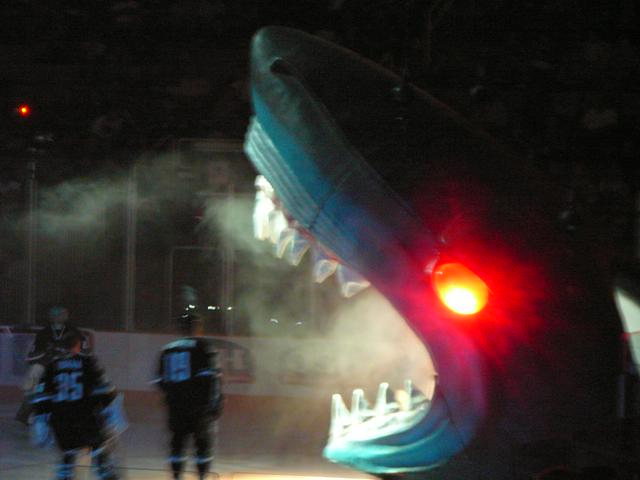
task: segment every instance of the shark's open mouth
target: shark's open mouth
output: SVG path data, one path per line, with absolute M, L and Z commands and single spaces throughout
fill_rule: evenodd
M 432 421 L 429 415 L 437 389 L 436 375 L 432 374 L 425 378 L 406 378 L 403 385 L 380 384 L 373 405 L 368 401 L 364 391 L 357 387 L 353 392 L 349 409 L 340 394 L 334 394 L 331 401 L 331 422 L 328 442 L 323 454 L 330 460 L 350 465 L 372 473 L 394 473 L 429 469 L 445 460 L 439 456 L 448 451 L 455 452 L 464 446 L 464 432 L 458 432 L 454 440 L 440 442 L 445 448 L 428 449 L 427 445 L 452 426 L 441 405 Z M 281 181 L 285 199 L 263 174 L 255 180 L 256 194 L 253 217 L 254 237 L 273 243 L 275 255 L 293 265 L 298 265 L 305 254 L 312 256 L 312 274 L 315 282 L 321 283 L 334 274 L 342 296 L 349 298 L 372 286 L 366 278 L 345 262 L 329 247 L 315 237 L 318 226 L 325 226 L 325 237 L 330 242 L 336 238 L 326 232 L 332 227 L 314 198 L 307 196 L 305 204 L 293 202 L 294 207 L 303 208 L 302 218 L 308 218 L 304 224 L 285 206 L 291 204 L 291 195 L 301 195 L 296 178 L 285 173 L 287 163 L 258 121 L 254 117 L 246 139 L 245 150 L 255 164 L 261 166 L 269 165 L 266 171 L 276 182 Z M 273 175 L 273 171 L 282 172 L 283 176 Z M 399 351 L 403 345 L 396 345 Z
M 369 403 L 363 390 L 358 388 L 353 391 L 350 410 L 346 406 L 341 394 L 333 394 L 331 406 L 331 421 L 328 450 L 335 444 L 370 442 L 409 430 L 422 421 L 427 414 L 436 386 L 436 375 L 432 374 L 425 378 L 418 379 L 421 389 L 414 386 L 414 379 L 406 379 L 401 389 L 393 390 L 388 383 L 384 382 L 379 385 L 374 406 Z M 349 298 L 370 287 L 370 282 L 342 262 L 332 253 L 313 238 L 309 232 L 303 231 L 298 223 L 285 209 L 273 188 L 263 175 L 259 175 L 255 180 L 256 194 L 253 216 L 254 235 L 257 239 L 271 242 L 274 246 L 274 255 L 297 267 L 305 254 L 310 253 L 313 262 L 312 271 L 313 280 L 317 283 L 322 283 L 334 274 L 342 296 Z M 249 136 L 248 150 L 255 153 L 256 146 L 252 143 L 256 130 L 254 126 Z
M 346 406 L 342 396 L 336 392 L 331 399 L 331 422 L 325 455 L 331 460 L 351 464 L 350 457 L 392 437 L 409 433 L 423 422 L 428 414 L 436 387 L 436 374 L 430 374 L 427 378 L 405 379 L 401 389 L 384 382 L 379 384 L 374 405 L 369 402 L 363 389 L 357 388 L 353 390 L 350 407 Z M 297 221 L 287 212 L 270 183 L 260 174 L 256 179 L 256 196 L 253 215 L 254 235 L 257 239 L 271 242 L 274 246 L 274 254 L 294 266 L 298 266 L 305 254 L 311 254 L 313 263 L 312 274 L 314 282 L 321 283 L 334 274 L 342 297 L 349 298 L 370 287 L 370 282 L 345 264 L 325 247 L 315 240 L 308 231 L 303 231 Z M 251 143 L 256 131 L 255 124 L 249 136 L 248 150 L 255 153 L 255 146 Z M 390 470 L 369 465 L 368 471 L 387 474 Z M 414 380 L 418 380 L 421 388 L 414 387 Z

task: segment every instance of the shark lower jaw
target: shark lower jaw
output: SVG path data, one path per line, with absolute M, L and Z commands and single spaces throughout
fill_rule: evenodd
M 481 423 L 484 412 L 484 389 L 480 360 L 471 343 L 457 332 L 445 327 L 446 323 L 431 310 L 424 274 L 405 253 L 405 245 L 395 237 L 398 221 L 406 229 L 417 228 L 407 217 L 406 207 L 384 192 L 378 182 L 366 184 L 369 172 L 355 183 L 367 188 L 373 199 L 384 199 L 389 217 L 383 218 L 376 214 L 377 205 L 370 211 L 361 203 L 351 201 L 359 193 L 345 191 L 347 181 L 316 173 L 319 177 L 308 180 L 309 171 L 302 172 L 289 163 L 259 120 L 254 117 L 246 139 L 245 150 L 260 173 L 256 180 L 256 200 L 253 220 L 255 237 L 273 242 L 276 255 L 297 266 L 306 253 L 313 256 L 312 274 L 317 283 L 335 274 L 342 296 L 352 297 L 373 285 L 396 309 L 425 345 L 438 371 L 438 377 L 407 379 L 401 389 L 392 394 L 392 387 L 385 383 L 380 384 L 373 406 L 361 389 L 354 390 L 349 410 L 338 393 L 332 397 L 332 418 L 328 441 L 323 453 L 329 461 L 345 464 L 362 471 L 378 474 L 424 471 L 442 464 L 465 448 Z M 427 261 L 433 263 L 438 256 L 433 244 L 426 241 Z

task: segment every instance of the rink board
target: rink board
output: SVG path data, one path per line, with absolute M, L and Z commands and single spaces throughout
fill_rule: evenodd
M 332 344 L 329 348 L 322 339 L 263 338 L 241 337 L 209 337 L 218 351 L 224 378 L 224 393 L 235 395 L 302 396 L 328 395 L 352 383 L 354 378 L 368 378 L 372 366 L 369 360 L 376 357 L 376 345 L 358 344 L 346 341 L 340 345 Z M 153 391 L 155 387 L 150 382 L 156 374 L 158 351 L 175 336 L 170 335 L 92 331 L 94 351 L 117 388 L 122 390 Z M 33 340 L 34 334 L 13 332 L 11 327 L 0 327 L 0 386 L 21 386 L 27 366 L 24 360 L 27 351 Z

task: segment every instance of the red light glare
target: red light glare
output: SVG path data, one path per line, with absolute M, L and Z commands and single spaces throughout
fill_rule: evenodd
M 489 289 L 483 280 L 462 264 L 456 263 L 447 263 L 438 266 L 433 270 L 432 277 L 433 286 L 441 302 L 452 311 L 461 315 L 471 315 L 479 312 L 485 307 L 488 301 Z
M 24 118 L 29 116 L 31 113 L 31 109 L 29 105 L 24 104 L 17 106 L 17 111 L 20 116 Z

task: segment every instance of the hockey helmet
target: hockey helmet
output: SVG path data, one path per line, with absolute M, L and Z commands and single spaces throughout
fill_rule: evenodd
M 195 311 L 191 310 L 187 310 L 182 314 L 178 317 L 178 327 L 182 332 L 191 333 L 196 327 L 202 323 L 202 319 Z
M 56 305 L 49 308 L 48 314 L 50 321 L 57 323 L 61 323 L 67 320 L 69 312 L 66 308 L 62 306 Z

